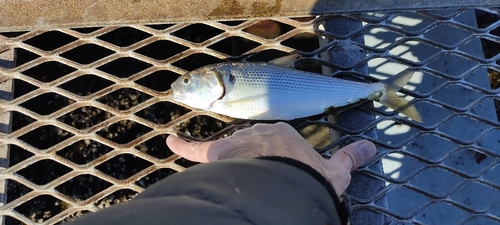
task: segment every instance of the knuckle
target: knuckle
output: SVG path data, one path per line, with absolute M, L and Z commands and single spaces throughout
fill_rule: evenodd
M 357 152 L 359 151 L 352 151 L 346 150 L 341 152 L 343 152 L 343 154 L 347 155 L 350 160 L 351 160 L 352 164 L 352 169 L 356 168 L 361 164 L 362 160 L 361 155 Z

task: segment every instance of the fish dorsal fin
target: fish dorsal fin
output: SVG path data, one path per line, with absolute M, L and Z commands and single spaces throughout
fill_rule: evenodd
M 277 58 L 270 61 L 268 62 L 272 64 L 273 64 L 287 68 L 295 68 L 295 63 L 301 56 L 298 54 L 295 53 L 293 54 Z

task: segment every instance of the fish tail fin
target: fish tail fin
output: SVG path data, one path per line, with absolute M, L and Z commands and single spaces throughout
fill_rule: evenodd
M 423 122 L 422 118 L 420 114 L 414 106 L 409 104 L 409 102 L 403 98 L 397 95 L 396 92 L 400 90 L 411 78 L 414 72 L 413 70 L 407 70 L 397 75 L 383 81 L 382 83 L 386 86 L 386 90 L 382 95 L 379 100 L 380 103 L 401 113 L 416 121 L 421 123 Z

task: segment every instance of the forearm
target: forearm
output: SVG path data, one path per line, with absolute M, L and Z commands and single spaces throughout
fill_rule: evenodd
M 132 224 L 139 221 L 142 216 L 148 224 L 286 224 L 326 224 L 340 224 L 340 219 L 333 199 L 338 199 L 327 181 L 319 181 L 314 177 L 322 175 L 310 175 L 316 172 L 309 167 L 294 160 L 272 157 L 263 159 L 233 159 L 198 165 L 191 168 L 181 173 L 172 175 L 149 188 L 128 203 L 105 210 L 76 221 L 76 224 L 104 223 L 111 224 Z

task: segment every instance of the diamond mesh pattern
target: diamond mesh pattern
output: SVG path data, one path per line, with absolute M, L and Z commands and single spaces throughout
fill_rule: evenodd
M 482 110 L 500 101 L 500 90 L 476 79 L 499 72 L 500 49 L 481 54 L 474 42 L 500 44 L 500 19 L 487 24 L 471 24 L 461 18 L 471 10 L 450 10 L 355 14 L 344 16 L 364 24 L 352 32 L 322 31 L 318 26 L 325 17 L 312 18 L 233 21 L 223 22 L 209 21 L 163 25 L 132 25 L 128 27 L 107 27 L 88 29 L 67 29 L 0 34 L 0 50 L 15 49 L 18 56 L 14 69 L 0 68 L 0 82 L 14 81 L 15 87 L 14 100 L 2 100 L 0 114 L 12 113 L 13 132 L 2 134 L 0 145 L 9 145 L 11 153 L 10 167 L 0 173 L 9 183 L 8 200 L 0 212 L 7 222 L 52 224 L 126 200 L 159 180 L 194 164 L 173 154 L 164 144 L 165 136 L 179 131 L 196 138 L 218 138 L 231 133 L 231 119 L 173 103 L 169 91 L 170 83 L 186 71 L 233 56 L 261 52 L 246 58 L 250 60 L 268 60 L 292 51 L 304 51 L 313 56 L 328 51 L 341 51 L 339 42 L 346 42 L 362 53 L 348 64 L 341 61 L 323 62 L 337 75 L 356 72 L 366 65 L 374 70 L 367 79 L 374 81 L 386 78 L 410 66 L 421 72 L 421 79 L 430 85 L 420 87 L 414 79 L 402 91 L 422 113 L 425 123 L 411 121 L 384 107 L 360 106 L 361 113 L 376 115 L 374 120 L 355 130 L 344 123 L 335 124 L 327 122 L 321 116 L 290 122 L 300 131 L 333 129 L 342 135 L 339 140 L 320 143 L 316 148 L 326 154 L 332 149 L 356 139 L 365 138 L 375 142 L 380 150 L 376 158 L 355 173 L 356 179 L 384 181 L 387 185 L 376 190 L 376 195 L 348 192 L 353 202 L 353 217 L 372 213 L 386 215 L 387 221 L 432 224 L 443 210 L 454 214 L 450 223 L 499 223 L 500 181 L 496 175 L 499 168 L 499 123 L 497 117 Z M 392 159 L 403 159 L 401 168 L 377 170 L 375 164 Z M 476 9 L 478 14 L 499 18 L 500 13 L 497 9 Z M 299 68 L 319 72 L 321 65 L 312 63 Z M 375 40 L 364 44 L 350 41 L 360 37 Z M 377 72 L 386 66 L 396 68 L 392 74 Z M 397 197 L 405 206 L 383 203 Z M 416 56 L 409 50 L 413 45 L 425 54 Z M 442 66 L 451 60 L 459 65 L 451 69 Z M 444 32 L 451 34 L 440 40 L 434 33 Z M 400 22 L 404 18 L 412 18 L 415 23 L 410 25 Z M 374 129 L 378 131 L 378 139 L 366 133 Z M 33 173 L 40 173 L 35 180 L 27 177 Z M 395 135 L 383 135 L 393 130 L 401 131 Z M 393 40 L 385 43 L 380 36 Z M 93 188 L 79 190 L 80 185 Z

